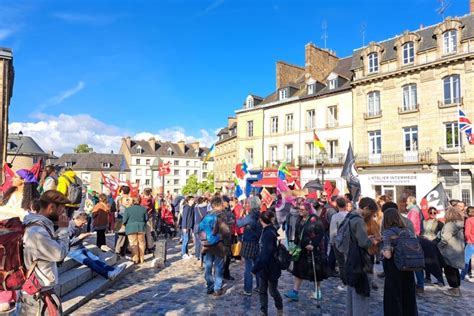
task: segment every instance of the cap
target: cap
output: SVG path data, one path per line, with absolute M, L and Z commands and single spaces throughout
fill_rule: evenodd
M 230 198 L 226 195 L 225 194 L 222 198 L 224 202 L 229 203 L 230 202 Z
M 71 202 L 68 198 L 58 191 L 54 190 L 48 190 L 41 195 L 40 200 L 41 201 L 48 203 L 60 204 L 61 205 L 71 204 Z
M 26 169 L 21 169 L 16 171 L 16 174 L 22 178 L 25 182 L 26 183 L 33 183 L 37 184 L 38 182 L 34 174 L 30 171 Z

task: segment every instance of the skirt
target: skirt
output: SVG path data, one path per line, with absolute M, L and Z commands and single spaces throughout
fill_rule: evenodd
M 315 250 L 314 257 L 314 269 L 313 267 L 313 258 L 312 253 L 304 249 L 301 252 L 299 260 L 293 263 L 293 267 L 290 272 L 296 277 L 300 279 L 307 280 L 314 282 L 315 279 L 314 274 L 314 270 L 316 271 L 316 281 L 319 282 L 324 280 L 328 278 L 328 267 L 327 257 L 323 254 Z
M 241 257 L 249 259 L 253 259 L 257 257 L 259 250 L 259 243 L 247 242 L 243 241 L 242 244 L 240 255 Z

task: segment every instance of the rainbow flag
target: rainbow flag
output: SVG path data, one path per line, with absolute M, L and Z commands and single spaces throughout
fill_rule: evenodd
M 320 140 L 315 131 L 314 129 L 313 134 L 313 143 L 315 148 L 318 147 L 321 152 L 325 152 L 326 151 L 324 146 L 322 142 Z
M 291 173 L 288 168 L 286 162 L 282 162 L 279 167 L 278 170 L 278 177 L 283 181 L 285 181 L 287 176 L 291 176 Z

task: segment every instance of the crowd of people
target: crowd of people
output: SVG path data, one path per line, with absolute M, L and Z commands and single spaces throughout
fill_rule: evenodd
M 461 297 L 461 281 L 474 282 L 471 259 L 474 254 L 474 207 L 467 207 L 462 201 L 452 200 L 449 207 L 441 212 L 432 206 L 425 215 L 418 205 L 414 196 L 407 197 L 402 208 L 387 196 L 380 196 L 375 200 L 366 196 L 354 202 L 351 195 L 329 196 L 322 190 L 317 198 L 301 196 L 282 197 L 275 194 L 273 204 L 263 203 L 259 194 L 254 193 L 244 200 L 218 193 L 204 193 L 199 196 L 154 195 L 149 188 L 133 197 L 129 186 L 123 185 L 115 195 L 86 190 L 72 169 L 65 169 L 57 175 L 55 167 L 47 166 L 39 179 L 30 171 L 22 169 L 17 171 L 10 188 L 1 196 L 0 221 L 20 217 L 26 230 L 23 237 L 25 266 L 40 286 L 34 294 L 25 290 L 0 292 L 0 310 L 5 311 L 13 309 L 18 302 L 21 314 L 61 313 L 61 302 L 53 290 L 58 281 L 58 264 L 68 256 L 90 268 L 102 277 L 112 279 L 119 275 L 125 266 L 110 267 L 83 245 L 85 238 L 95 235 L 97 248 L 128 258 L 138 265 L 144 262 L 146 253 L 153 253 L 156 241 L 160 235 L 166 238 L 180 237 L 182 260 L 195 260 L 203 265 L 207 294 L 217 298 L 225 295 L 224 282 L 235 281 L 231 273 L 231 262 L 242 260 L 244 265 L 242 296 L 259 295 L 262 315 L 268 314 L 268 293 L 272 297 L 279 315 L 283 314 L 283 300 L 277 283 L 285 269 L 293 275 L 293 287 L 283 292 L 290 301 L 298 301 L 302 283 L 306 281 L 314 284 L 314 299 L 321 300 L 324 295 L 321 284 L 328 278 L 340 278 L 338 290 L 347 292 L 347 315 L 368 315 L 370 292 L 378 289 L 375 278 L 384 278 L 383 301 L 385 315 L 418 315 L 417 294 L 423 292 L 426 285 L 432 284 L 451 297 Z M 407 263 L 405 253 L 421 247 L 421 257 Z M 383 272 L 374 276 L 374 263 L 382 262 Z M 114 245 L 107 246 L 106 233 L 114 234 Z M 282 208 L 276 206 L 282 198 L 288 204 Z M 446 278 L 449 288 L 444 289 Z M 285 261 L 292 262 L 287 267 Z

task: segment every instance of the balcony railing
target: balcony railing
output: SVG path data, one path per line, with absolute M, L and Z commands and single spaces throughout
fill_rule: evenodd
M 310 156 L 300 156 L 298 159 L 298 164 L 301 166 L 311 166 L 315 164 L 319 165 L 323 163 L 323 162 L 327 165 L 342 165 L 344 162 L 344 154 L 336 154 L 335 156 L 331 157 L 329 155 L 325 154 L 319 154 L 314 157 Z
M 378 118 L 382 116 L 382 110 L 378 109 L 380 110 L 376 110 L 364 113 L 364 119 L 367 119 Z
M 337 125 L 339 125 L 337 120 L 332 120 L 334 121 L 328 121 L 326 124 L 326 128 L 334 128 L 339 126 Z
M 380 154 L 358 155 L 356 157 L 356 163 L 358 166 L 365 165 L 392 165 L 409 164 L 430 163 L 432 162 L 431 151 L 430 149 L 422 152 L 418 151 L 385 152 Z
M 441 101 L 438 101 L 438 108 L 447 108 L 461 106 L 463 105 L 463 97 L 462 97 L 451 100 L 448 104 L 445 100 Z
M 294 159 L 283 159 L 281 160 L 269 160 L 265 161 L 265 168 L 277 168 L 280 166 L 281 162 L 286 162 L 287 166 L 290 167 L 296 167 L 296 160 Z
M 419 105 L 417 104 L 415 105 L 407 106 L 403 106 L 398 108 L 398 113 L 401 114 L 414 113 L 419 112 Z

